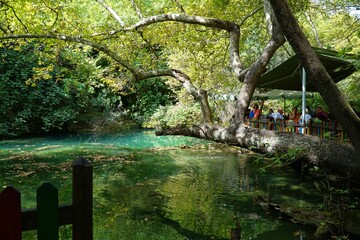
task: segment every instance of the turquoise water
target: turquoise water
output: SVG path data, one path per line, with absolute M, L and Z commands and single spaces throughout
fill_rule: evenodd
M 260 171 L 262 164 L 254 164 L 253 156 L 242 154 L 230 147 L 188 137 L 165 136 L 156 137 L 153 131 L 140 131 L 124 134 L 100 135 L 78 135 L 50 137 L 3 141 L 0 146 L 0 185 L 14 185 L 22 194 L 22 208 L 34 207 L 36 188 L 44 181 L 50 181 L 59 189 L 60 203 L 70 203 L 71 187 L 71 161 L 80 154 L 89 159 L 94 168 L 94 239 L 107 240 L 118 239 L 133 240 L 164 239 L 168 240 L 187 239 L 199 240 L 206 239 L 229 239 L 231 230 L 238 222 L 242 228 L 242 239 L 300 239 L 310 231 L 303 226 L 290 223 L 283 219 L 267 215 L 255 199 L 259 195 L 270 201 L 295 206 L 315 206 L 322 202 L 322 197 L 312 182 L 306 182 L 291 169 L 285 168 L 269 168 L 266 172 Z M 61 239 L 69 239 L 72 231 L 67 227 L 61 227 Z M 24 239 L 34 239 L 35 231 L 24 233 Z
M 2 141 L 0 143 L 0 150 L 10 149 L 23 151 L 30 150 L 35 148 L 58 145 L 74 146 L 89 145 L 97 145 L 118 146 L 135 149 L 153 148 L 160 147 L 183 146 L 181 145 L 205 144 L 207 141 L 195 138 L 180 136 L 155 136 L 153 130 L 143 131 L 139 130 L 130 132 L 110 134 L 97 134 L 93 133 L 85 134 L 59 135 L 34 138 L 19 139 Z

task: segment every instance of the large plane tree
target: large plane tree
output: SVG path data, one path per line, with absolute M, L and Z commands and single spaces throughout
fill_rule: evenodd
M 314 42 L 320 42 L 319 34 L 311 20 L 311 10 L 313 6 L 326 12 L 321 2 L 305 1 L 294 1 L 290 10 L 286 1 L 258 1 L 242 1 L 200 0 L 183 2 L 179 0 L 137 1 L 73 1 L 30 0 L 17 2 L 1 0 L 1 9 L 0 38 L 3 43 L 16 41 L 17 44 L 33 40 L 46 42 L 54 47 L 62 47 L 67 44 L 85 44 L 105 53 L 121 66 L 119 70 L 126 81 L 143 81 L 155 77 L 165 77 L 176 80 L 200 105 L 203 113 L 203 125 L 192 129 L 182 129 L 180 133 L 246 146 L 254 146 L 264 152 L 283 151 L 296 146 L 313 149 L 304 154 L 313 161 L 326 159 L 332 165 L 340 158 L 348 159 L 344 173 L 359 168 L 359 163 L 354 164 L 354 148 L 359 154 L 360 150 L 358 135 L 360 137 L 359 120 L 326 74 L 321 75 L 318 84 L 319 91 L 332 110 L 340 109 L 328 99 L 330 95 L 336 96 L 344 109 L 337 116 L 341 126 L 349 124 L 353 127 L 345 127 L 353 146 L 334 147 L 334 143 L 327 143 L 325 148 L 323 142 L 309 137 L 282 133 L 266 133 L 248 128 L 244 125 L 245 111 L 248 107 L 260 76 L 266 71 L 273 56 L 285 42 L 284 34 L 310 74 L 323 72 L 319 63 L 316 69 L 311 68 L 310 61 L 316 61 L 311 53 L 305 54 L 308 44 L 304 39 L 294 40 L 296 33 L 289 31 L 294 25 L 287 24 L 288 18 L 296 22 L 290 13 L 295 12 L 299 18 L 305 12 L 309 34 L 314 33 Z M 225 92 L 236 86 L 242 82 L 231 127 L 213 125 L 212 113 L 208 100 L 208 91 Z M 349 41 L 360 41 L 352 36 Z M 351 17 L 345 14 L 350 22 Z M 294 31 L 300 29 L 299 25 Z

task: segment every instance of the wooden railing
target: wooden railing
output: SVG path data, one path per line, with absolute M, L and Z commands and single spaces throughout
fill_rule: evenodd
M 21 210 L 21 195 L 14 187 L 10 186 L 6 187 L 0 194 L 0 240 L 22 240 L 22 231 L 34 230 L 37 229 L 38 240 L 59 240 L 59 226 L 72 224 L 72 236 L 73 240 L 93 240 L 93 234 L 92 199 L 93 198 L 92 173 L 92 167 L 86 159 L 80 158 L 73 161 L 72 201 L 71 205 L 58 206 L 58 191 L 51 183 L 44 183 L 37 191 L 37 207 L 34 209 L 27 209 Z
M 292 121 L 281 120 L 279 119 L 275 122 L 268 119 L 263 119 L 258 121 L 256 120 L 248 120 L 247 123 L 250 126 L 256 128 L 270 130 L 274 131 L 291 132 L 295 132 L 304 134 L 313 135 L 317 136 L 321 138 L 326 138 L 338 141 L 347 142 L 349 141 L 345 133 L 339 124 L 335 121 L 329 121 L 317 123 L 310 121 L 305 124 L 296 123 Z

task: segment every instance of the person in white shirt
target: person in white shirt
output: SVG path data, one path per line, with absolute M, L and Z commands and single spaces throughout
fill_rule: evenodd
M 310 121 L 312 117 L 311 116 L 308 112 L 308 110 L 307 108 L 305 112 L 305 116 L 304 118 L 303 113 L 300 117 L 299 123 L 302 124 L 305 120 L 305 124 L 306 124 Z
M 277 109 L 279 110 L 275 113 L 272 113 L 272 116 L 275 122 L 277 119 L 284 119 L 283 115 L 282 114 L 282 109 Z

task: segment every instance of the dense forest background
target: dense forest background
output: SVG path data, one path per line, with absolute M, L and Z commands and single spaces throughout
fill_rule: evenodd
M 163 125 L 191 124 L 202 122 L 201 107 L 181 81 L 171 76 L 139 77 L 131 69 L 151 70 L 166 69 L 179 69 L 189 77 L 193 86 L 209 95 L 209 104 L 213 112 L 215 121 L 225 125 L 231 121 L 232 110 L 220 96 L 238 93 L 242 85 L 238 75 L 234 74 L 229 57 L 230 42 L 226 32 L 218 29 L 184 22 L 168 22 L 164 20 L 141 29 L 135 26 L 148 17 L 170 13 L 179 13 L 188 16 L 198 16 L 233 21 L 241 27 L 240 48 L 239 53 L 245 70 L 257 59 L 267 42 L 266 14 L 263 10 L 264 1 L 230 1 L 212 0 L 190 1 L 169 0 L 149 1 L 64 1 L 11 1 L 1 0 L 0 5 L 1 16 L 0 33 L 0 137 L 5 138 L 48 132 L 90 130 L 115 130 L 132 127 L 155 127 Z M 340 56 L 347 54 L 360 55 L 360 27 L 357 1 L 290 1 L 290 5 L 302 28 L 312 45 L 338 51 Z M 360 113 L 360 76 L 358 72 L 339 83 L 339 87 L 355 111 Z M 286 42 L 276 53 L 268 65 L 269 70 L 294 54 L 290 46 Z M 323 105 L 329 111 L 319 94 L 307 101 L 312 107 Z M 264 110 L 283 105 L 282 101 L 267 101 Z M 288 112 L 294 106 L 300 106 L 300 99 L 287 102 Z M 75 40 L 56 39 L 59 33 L 73 36 Z M 126 64 L 112 54 L 116 53 Z M 84 38 L 91 39 L 90 45 Z
M 173 103 L 175 99 L 174 94 L 162 79 L 154 79 L 150 81 L 135 83 L 126 83 L 118 74 L 108 58 L 102 54 L 89 48 L 82 49 L 61 48 L 57 53 L 51 50 L 47 51 L 48 47 L 40 43 L 32 42 L 24 45 L 10 46 L 5 46 L 0 49 L 1 53 L 0 71 L 1 111 L 0 135 L 4 137 L 11 137 L 29 134 L 38 134 L 42 132 L 75 131 L 83 129 L 91 130 L 95 127 L 110 123 L 115 126 L 119 122 L 126 120 L 133 120 L 133 122 L 142 123 L 152 115 L 159 106 Z

